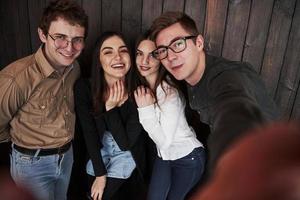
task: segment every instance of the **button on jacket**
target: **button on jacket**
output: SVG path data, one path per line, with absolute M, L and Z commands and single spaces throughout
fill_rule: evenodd
M 21 59 L 9 65 L 0 72 L 0 133 L 9 132 L 12 142 L 20 146 L 28 148 L 52 148 L 59 147 L 70 141 L 73 137 L 75 120 L 73 92 L 73 85 L 80 73 L 80 69 L 77 61 L 72 65 L 67 67 L 62 75 L 57 72 L 49 63 L 46 59 L 41 48 L 36 53 Z

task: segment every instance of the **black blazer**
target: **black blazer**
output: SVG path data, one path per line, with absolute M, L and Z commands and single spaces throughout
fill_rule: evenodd
M 83 133 L 90 158 L 91 158 L 96 176 L 101 176 L 106 174 L 105 166 L 101 158 L 100 150 L 102 146 L 101 140 L 105 130 L 110 131 L 121 150 L 130 150 L 136 163 L 138 172 L 144 180 L 145 172 L 145 142 L 146 134 L 139 122 L 137 108 L 133 101 L 129 98 L 122 106 L 114 108 L 108 111 L 95 116 L 92 111 L 93 111 L 91 88 L 89 80 L 85 79 L 79 79 L 75 84 L 74 92 L 75 100 L 75 110 L 78 124 Z

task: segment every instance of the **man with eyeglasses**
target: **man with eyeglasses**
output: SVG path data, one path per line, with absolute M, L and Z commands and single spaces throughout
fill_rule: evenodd
M 192 109 L 198 111 L 201 122 L 208 124 L 210 128 L 210 132 L 207 143 L 208 151 L 208 172 L 211 174 L 219 158 L 228 148 L 231 144 L 243 136 L 246 130 L 257 126 L 268 121 L 276 119 L 278 115 L 276 106 L 270 97 L 262 81 L 258 75 L 249 64 L 240 62 L 230 61 L 223 58 L 209 55 L 204 51 L 204 40 L 197 30 L 195 23 L 190 17 L 183 13 L 179 12 L 166 12 L 153 21 L 151 28 L 151 35 L 158 48 L 153 52 L 156 58 L 160 60 L 166 69 L 178 80 L 185 80 L 187 84 L 189 103 Z
M 0 73 L 0 140 L 5 141 L 9 136 L 12 142 L 11 161 L 11 175 L 17 185 L 24 187 L 33 193 L 37 199 L 49 200 L 57 199 L 62 200 L 67 199 L 67 191 L 73 164 L 73 152 L 71 142 L 74 136 L 75 122 L 73 95 L 73 86 L 80 74 L 80 69 L 76 58 L 80 55 L 83 48 L 88 26 L 88 18 L 84 11 L 75 1 L 65 0 L 57 0 L 51 2 L 44 10 L 38 29 L 38 34 L 42 44 L 36 53 L 16 61 L 4 68 Z

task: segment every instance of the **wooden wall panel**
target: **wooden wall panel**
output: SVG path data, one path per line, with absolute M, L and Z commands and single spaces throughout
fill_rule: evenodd
M 0 33 L 0 40 L 2 48 L 0 50 L 1 56 L 0 54 L 0 59 L 1 69 L 9 63 L 17 59 L 16 51 L 15 48 L 14 43 L 16 35 L 15 31 L 13 30 L 14 26 L 13 27 L 11 21 L 10 17 L 6 16 L 10 16 L 10 12 L 13 10 L 14 6 L 11 1 L 1 1 L 0 4 L 0 12 L 1 10 L 0 17 L 1 26 Z
M 260 72 L 263 58 L 263 55 L 266 43 L 269 28 L 270 20 L 272 12 L 274 0 L 252 0 L 251 10 L 246 40 L 245 42 L 243 56 L 242 60 L 251 63 L 254 68 L 257 72 Z
M 198 29 L 201 34 L 203 35 L 204 31 L 205 20 L 206 10 L 206 0 L 186 0 L 185 7 L 185 13 L 187 14 L 194 19 Z
M 10 1 L 6 1 L 1 3 L 2 14 L 1 19 L 1 23 L 3 27 L 1 31 L 1 38 L 3 46 L 2 47 L 2 51 L 3 55 L 1 59 L 4 59 L 8 61 L 1 61 L 4 65 L 17 59 L 29 55 L 31 52 L 31 48 L 29 31 L 28 10 L 23 8 L 27 6 L 27 1 L 20 2 L 17 0 L 12 0 Z M 10 15 L 13 11 L 14 15 Z
M 102 32 L 107 31 L 121 31 L 121 27 L 122 9 L 122 0 L 102 0 L 102 11 L 101 9 L 102 15 Z
M 300 0 L 298 0 L 297 5 L 294 16 L 287 49 L 284 61 L 281 72 L 275 99 L 282 115 L 286 120 L 290 117 L 293 106 L 293 103 L 295 100 L 299 102 L 300 101 L 299 97 L 296 100 L 297 89 L 299 84 L 300 78 L 300 20 Z M 297 95 L 299 96 L 299 91 Z
M 45 0 L 28 0 L 28 13 L 31 13 L 29 14 L 30 28 L 30 33 L 32 50 L 33 52 L 37 50 L 41 44 L 41 42 L 38 36 L 38 32 L 37 31 L 39 23 L 43 10 L 43 9 L 47 4 Z
M 184 1 L 182 0 L 164 0 L 163 8 L 163 12 L 172 11 L 182 11 L 180 12 L 184 11 Z
M 300 120 L 300 86 L 298 82 L 298 86 L 297 95 L 295 101 L 294 101 L 292 113 L 290 117 L 290 119 L 296 119 Z
M 228 15 L 227 19 L 225 35 L 223 48 L 222 52 L 222 56 L 228 59 L 237 61 L 241 60 L 243 50 L 244 46 L 245 37 L 248 23 L 248 19 L 250 10 L 250 3 L 252 3 L 248 0 L 231 0 L 229 4 Z
M 151 1 L 147 0 L 143 0 L 142 17 L 142 32 L 143 32 L 150 28 L 152 21 L 158 16 L 162 13 L 162 4 L 163 0 L 153 0 Z
M 292 20 L 293 15 L 295 6 L 295 0 L 276 0 L 273 11 L 269 33 L 261 72 L 261 75 L 264 80 L 269 91 L 271 96 L 274 97 L 281 69 L 286 48 Z
M 27 1 L 25 1 L 11 0 L 11 3 L 14 3 L 15 11 L 18 15 L 12 15 L 10 19 L 10 20 L 14 22 L 14 30 L 17 35 L 16 34 L 16 38 L 14 41 L 10 41 L 15 43 L 16 50 L 16 54 L 18 58 L 26 56 L 30 54 L 31 54 L 31 47 L 29 34 L 30 34 L 29 24 L 28 17 L 28 10 L 23 8 L 28 6 L 27 5 Z
M 217 0 L 209 0 L 208 2 L 207 0 L 206 15 L 206 20 L 204 36 L 205 38 L 205 42 L 206 48 L 208 52 L 214 55 L 220 56 L 221 54 L 223 42 L 224 33 L 226 20 L 228 3 L 228 0 L 221 1 Z
M 123 12 L 122 21 L 122 31 L 126 37 L 129 42 L 130 45 L 133 49 L 135 42 L 136 38 L 137 38 L 141 31 L 141 27 L 142 21 L 141 22 L 142 16 L 142 0 L 131 0 L 125 2 L 127 3 L 123 3 L 122 14 Z
M 101 13 L 102 7 L 101 0 L 82 0 L 82 6 L 88 14 L 89 13 L 93 13 L 93 15 L 89 15 L 89 27 L 88 34 L 86 40 L 85 48 L 81 56 L 80 55 L 80 60 L 82 64 L 81 69 L 83 77 L 84 76 L 89 76 L 90 74 L 90 68 L 92 60 L 92 53 L 94 49 L 94 45 L 96 41 L 97 37 L 99 37 L 101 33 L 102 26 L 101 21 L 102 17 Z

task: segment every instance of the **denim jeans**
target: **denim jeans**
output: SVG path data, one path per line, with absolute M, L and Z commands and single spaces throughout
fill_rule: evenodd
M 103 146 L 101 150 L 100 149 L 101 153 L 102 159 L 106 167 L 107 173 L 107 177 L 122 179 L 126 179 L 129 178 L 136 166 L 135 162 L 130 151 L 123 151 L 121 150 L 116 142 L 110 132 L 106 131 L 104 135 L 103 134 L 102 142 Z M 91 160 L 89 160 L 86 166 L 87 175 L 88 174 L 92 176 L 95 176 L 93 166 Z
M 73 162 L 73 150 L 71 145 L 69 150 L 63 154 L 59 155 L 57 154 L 46 156 L 32 156 L 20 153 L 12 147 L 11 160 L 11 169 L 10 169 L 12 177 L 16 184 L 23 187 L 27 189 L 39 200 L 67 200 L 67 193 Z
M 161 158 L 157 157 L 155 161 L 152 173 L 151 180 L 149 188 L 148 196 L 148 200 L 167 200 L 165 199 L 174 200 L 183 200 L 187 194 L 200 179 L 203 173 L 205 165 L 205 153 L 204 148 L 200 147 L 194 149 L 191 153 L 184 157 L 176 160 L 162 160 Z

